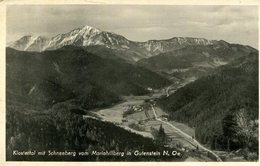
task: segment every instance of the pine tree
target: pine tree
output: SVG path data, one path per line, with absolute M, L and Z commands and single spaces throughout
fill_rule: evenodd
M 161 123 L 158 133 L 158 138 L 157 136 L 158 143 L 163 144 L 164 144 L 166 140 L 166 136 L 163 126 L 162 128 L 162 124 Z

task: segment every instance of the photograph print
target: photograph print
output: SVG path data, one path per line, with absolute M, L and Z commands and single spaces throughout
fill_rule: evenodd
M 6 161 L 112 161 L 205 162 L 258 161 L 259 155 L 259 131 L 258 56 L 258 6 L 162 5 L 6 5 L 6 92 L 6 150 Z

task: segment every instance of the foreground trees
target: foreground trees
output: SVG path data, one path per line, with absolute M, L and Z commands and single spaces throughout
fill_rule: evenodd
M 82 115 L 75 114 L 68 110 L 69 106 L 64 103 L 58 105 L 47 111 L 39 112 L 32 111 L 28 112 L 26 109 L 15 107 L 8 107 L 7 118 L 6 144 L 7 150 L 6 156 L 8 160 L 35 160 L 37 161 L 42 160 L 55 161 L 60 160 L 64 161 L 68 160 L 71 161 L 73 160 L 78 161 L 82 160 L 87 161 L 105 160 L 120 161 L 156 160 L 183 160 L 180 158 L 175 158 L 164 156 L 136 156 L 132 155 L 118 156 L 75 156 L 77 157 L 69 156 L 49 156 L 45 155 L 41 156 L 13 156 L 13 150 L 25 151 L 36 150 L 37 152 L 50 150 L 54 151 L 64 151 L 87 152 L 91 153 L 93 151 L 109 151 L 124 152 L 124 153 L 137 151 L 160 151 L 164 150 L 163 145 L 157 144 L 150 138 L 146 138 L 140 135 L 132 133 L 114 125 L 114 124 L 93 119 L 83 119 Z

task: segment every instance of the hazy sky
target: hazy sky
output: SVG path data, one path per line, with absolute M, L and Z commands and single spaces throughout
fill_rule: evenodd
M 199 37 L 218 40 L 222 39 L 232 43 L 237 43 L 249 45 L 254 47 L 258 47 L 258 8 L 254 6 L 163 6 L 117 5 L 63 5 L 17 5 L 15 6 L 8 6 L 7 11 L 7 42 L 15 40 L 25 35 L 32 34 L 41 35 L 49 37 L 56 35 L 60 33 L 64 33 L 81 26 L 88 25 L 98 28 L 102 30 L 111 31 L 122 35 L 131 40 L 138 41 L 145 41 L 151 39 L 166 39 L 174 37 Z

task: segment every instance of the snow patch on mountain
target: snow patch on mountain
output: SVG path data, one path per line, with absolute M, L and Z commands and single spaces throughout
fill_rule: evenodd
M 30 90 L 28 93 L 28 95 L 31 95 L 34 90 L 35 90 L 36 86 L 36 83 Z
M 121 47 L 125 49 L 129 49 L 129 47 L 125 45 L 121 45 Z

